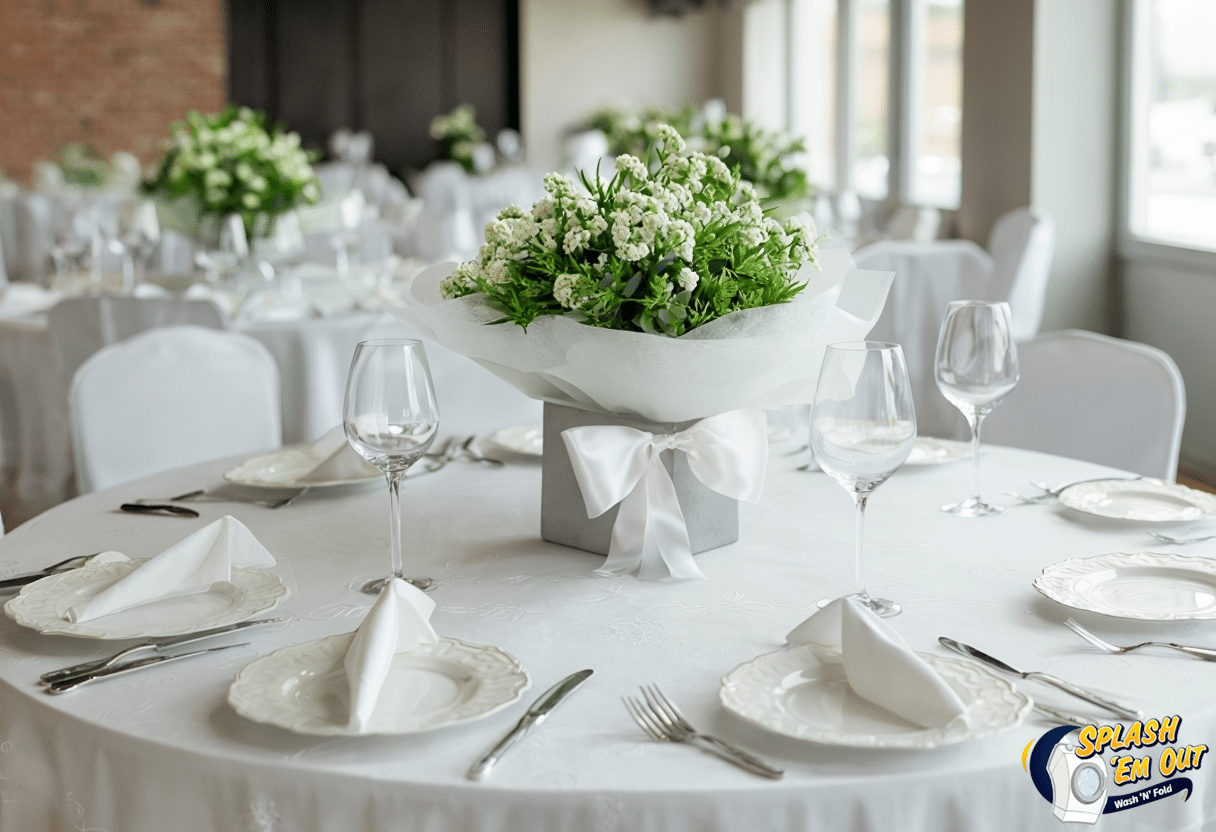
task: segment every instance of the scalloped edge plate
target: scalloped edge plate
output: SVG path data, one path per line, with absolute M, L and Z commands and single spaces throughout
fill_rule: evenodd
M 1020 724 L 1034 703 L 1010 683 L 970 660 L 917 652 L 958 693 L 968 707 L 968 724 L 952 723 L 944 727 L 928 729 L 915 726 L 851 693 L 838 655 L 828 655 L 813 645 L 801 645 L 758 656 L 734 669 L 723 678 L 718 696 L 723 706 L 733 714 L 764 729 L 796 739 L 830 745 L 888 749 L 926 749 L 996 735 Z M 830 722 L 809 718 L 810 711 L 830 711 L 835 718 Z M 812 697 L 811 707 L 799 708 L 798 697 Z
M 507 427 L 493 432 L 480 442 L 483 454 L 491 451 L 536 459 L 543 455 L 543 424 L 532 424 Z
M 1151 478 L 1135 479 L 1110 479 L 1081 482 L 1064 489 L 1058 496 L 1058 501 L 1070 509 L 1106 518 L 1154 522 L 1172 522 L 1198 520 L 1216 515 L 1216 496 L 1205 493 L 1179 484 Z
M 1091 557 L 1069 559 L 1046 567 L 1033 582 L 1034 589 L 1053 601 L 1072 608 L 1119 618 L 1150 621 L 1216 620 L 1216 560 L 1173 553 L 1139 552 L 1135 553 L 1109 553 Z M 1131 585 L 1143 600 L 1135 605 L 1109 597 L 1103 590 L 1118 582 Z M 1207 597 L 1206 604 L 1195 603 L 1190 611 L 1179 611 L 1180 592 Z
M 395 735 L 418 733 L 481 719 L 517 701 L 532 682 L 516 658 L 498 648 L 444 637 L 436 645 L 422 645 L 413 651 L 396 655 L 366 731 L 351 731 L 347 725 L 348 691 L 343 661 L 354 634 L 347 633 L 287 647 L 253 661 L 238 673 L 228 692 L 228 702 L 241 715 L 253 721 L 273 725 L 301 734 L 328 736 Z
M 232 582 L 217 582 L 207 592 L 162 599 L 80 623 L 70 623 L 60 616 L 67 607 L 85 600 L 131 572 L 147 560 L 131 560 L 121 562 L 91 563 L 77 569 L 51 575 L 27 585 L 3 606 L 6 615 L 20 625 L 48 635 L 63 635 L 102 640 L 124 640 L 182 635 L 240 622 L 275 606 L 289 591 L 278 575 L 261 568 L 236 568 L 232 570 Z

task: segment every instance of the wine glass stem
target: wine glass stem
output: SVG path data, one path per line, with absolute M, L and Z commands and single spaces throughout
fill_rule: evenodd
M 390 503 L 390 553 L 392 565 L 392 576 L 404 579 L 401 532 L 401 513 L 399 489 L 399 485 L 403 472 L 394 472 L 390 471 L 386 475 L 388 483 Z
M 972 440 L 971 447 L 973 483 L 973 498 L 976 503 L 982 502 L 980 494 L 980 472 L 979 455 L 981 428 L 986 413 L 977 407 L 973 412 L 974 416 L 969 420 L 972 430 Z
M 855 507 L 855 593 L 863 597 L 867 594 L 865 585 L 863 552 L 864 548 L 864 527 L 865 509 L 870 492 L 853 492 Z

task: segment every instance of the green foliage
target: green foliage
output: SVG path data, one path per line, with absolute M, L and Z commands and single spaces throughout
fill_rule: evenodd
M 733 311 L 787 302 L 805 287 L 795 279 L 798 268 L 815 260 L 814 230 L 791 220 L 784 226 L 764 216 L 754 188 L 719 158 L 695 152 L 684 156 L 685 144 L 672 127 L 660 125 L 651 146 L 656 164 L 653 174 L 639 158 L 625 154 L 617 159 L 618 173 L 610 180 L 582 178 L 580 193 L 570 181 L 554 173 L 545 178 L 546 196 L 528 211 L 512 205 L 486 226 L 486 242 L 476 259 L 459 267 L 440 287 L 448 299 L 479 292 L 511 322 L 524 327 L 543 315 L 567 315 L 591 326 L 677 336 Z
M 280 125 L 265 128 L 265 113 L 229 105 L 222 113 L 207 115 L 192 111 L 184 121 L 174 124 L 164 156 L 153 179 L 143 184 L 143 192 L 172 200 L 190 197 L 196 199 L 202 213 L 223 216 L 236 213 L 242 217 L 248 235 L 253 236 L 259 215 L 274 217 L 305 204 L 315 203 L 320 195 L 319 184 L 311 166 L 316 156 L 301 149 L 299 134 L 285 131 Z

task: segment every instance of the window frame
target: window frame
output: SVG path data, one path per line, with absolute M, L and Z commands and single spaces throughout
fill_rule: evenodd
M 1140 234 L 1133 229 L 1132 215 L 1136 200 L 1144 186 L 1141 180 L 1146 167 L 1138 167 L 1138 156 L 1147 151 L 1138 145 L 1135 125 L 1146 117 L 1149 93 L 1146 79 L 1136 73 L 1140 63 L 1144 60 L 1151 31 L 1150 0 L 1121 0 L 1120 53 L 1122 57 L 1119 81 L 1119 173 L 1117 193 L 1117 249 L 1120 256 L 1129 260 L 1161 262 L 1216 272 L 1216 242 L 1211 247 L 1165 240 Z

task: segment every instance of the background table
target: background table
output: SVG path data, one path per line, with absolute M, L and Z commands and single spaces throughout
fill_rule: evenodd
M 290 595 L 279 608 L 290 622 L 252 632 L 252 645 L 123 677 L 58 697 L 44 696 L 34 681 L 45 670 L 113 651 L 114 644 L 41 636 L 0 620 L 0 830 L 92 829 L 137 832 L 472 830 L 895 830 L 957 832 L 1055 829 L 1057 822 L 1021 767 L 1022 751 L 1053 724 L 1037 717 L 995 738 L 925 751 L 850 750 L 782 739 L 734 718 L 718 705 L 719 678 L 742 662 L 780 647 L 785 633 L 813 610 L 816 599 L 851 589 L 853 523 L 849 496 L 825 475 L 794 470 L 804 459 L 774 450 L 763 502 L 742 508 L 740 542 L 697 556 L 707 580 L 666 584 L 591 576 L 601 558 L 538 539 L 539 465 L 488 467 L 462 462 L 406 483 L 406 563 L 436 579 L 434 624 L 439 634 L 498 646 L 518 657 L 534 681 L 523 700 L 486 719 L 417 736 L 314 739 L 246 721 L 226 704 L 227 685 L 247 662 L 285 646 L 355 629 L 372 600 L 348 587 L 352 577 L 387 565 L 387 496 L 381 486 L 317 493 L 277 512 L 246 504 L 200 504 L 198 521 L 120 514 L 118 503 L 217 483 L 232 460 L 171 472 L 73 500 L 41 515 L 0 541 L 0 576 L 107 547 L 146 557 L 228 511 L 243 521 L 276 556 Z M 868 540 L 870 589 L 905 605 L 893 626 L 915 649 L 942 654 L 937 635 L 955 636 L 1027 669 L 1048 671 L 1131 700 L 1153 716 L 1182 714 L 1181 742 L 1211 745 L 1216 738 L 1215 664 L 1166 653 L 1100 654 L 1060 624 L 1069 614 L 1113 640 L 1161 636 L 1192 643 L 1216 644 L 1216 623 L 1135 624 L 1074 612 L 1037 595 L 1030 584 L 1042 568 L 1065 558 L 1150 548 L 1145 525 L 1099 520 L 1053 505 L 1016 507 L 998 517 L 970 520 L 943 514 L 937 508 L 969 491 L 970 467 L 959 464 L 901 469 L 870 501 Z M 757 778 L 693 748 L 646 741 L 619 702 L 643 683 L 658 683 L 699 726 L 769 756 L 788 770 L 781 782 Z M 507 729 L 541 690 L 583 666 L 596 669 L 591 681 L 480 784 L 462 777 L 470 762 Z M 1089 463 L 989 447 L 982 464 L 986 494 L 1114 473 Z M 1205 768 L 1193 773 L 1197 792 L 1103 818 L 1101 830 L 1199 830 L 1216 817 L 1216 797 Z M 1043 700 L 1080 711 L 1078 703 L 1047 694 Z M 1212 553 L 1212 544 L 1197 544 L 1188 554 Z
M 69 382 L 58 367 L 44 314 L 0 320 L 0 514 L 9 528 L 75 495 L 67 398 Z M 324 317 L 235 323 L 234 328 L 261 341 L 275 357 L 280 369 L 284 444 L 314 440 L 340 423 L 346 378 L 354 348 L 361 339 L 419 336 L 386 312 L 351 312 Z M 540 421 L 540 406 L 471 361 L 429 341 L 426 346 L 445 428 L 456 432 L 480 432 L 516 421 Z

